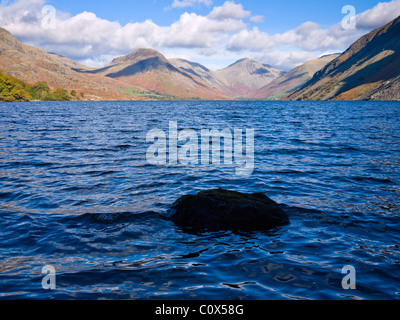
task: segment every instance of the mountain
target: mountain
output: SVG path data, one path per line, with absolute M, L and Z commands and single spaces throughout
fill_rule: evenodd
M 400 101 L 400 76 L 391 79 L 390 80 L 383 83 L 374 89 L 371 90 L 363 95 L 358 99 L 362 100 L 368 100 L 385 101 L 383 100 L 390 101 Z
M 193 75 L 197 77 L 202 81 L 209 85 L 211 87 L 215 89 L 219 90 L 223 92 L 229 90 L 228 83 L 225 78 L 220 75 L 216 72 L 198 63 L 189 61 L 188 60 L 175 58 L 168 60 L 177 68 Z
M 191 74 L 199 78 L 213 88 L 218 90 L 227 96 L 232 98 L 237 97 L 248 97 L 255 93 L 258 89 L 267 84 L 285 72 L 272 67 L 250 59 L 246 58 L 234 63 L 226 68 L 216 71 L 211 70 L 200 64 L 182 59 L 171 59 L 170 61 L 174 66 Z
M 159 94 L 184 98 L 217 99 L 226 99 L 234 97 L 245 97 L 252 94 L 284 73 L 283 71 L 247 58 L 239 60 L 225 69 L 214 71 L 198 63 L 189 61 L 182 59 L 171 59 L 169 60 L 160 53 L 152 49 L 138 49 L 125 56 L 119 57 L 113 60 L 108 66 L 94 71 L 96 73 L 104 76 L 109 77 L 137 86 L 142 86 L 151 91 Z
M 283 70 L 277 69 L 265 64 L 252 60 L 248 58 L 244 58 L 221 70 L 216 71 L 216 74 L 225 80 L 227 84 L 227 88 L 224 89 L 227 94 L 233 97 L 237 96 L 246 97 L 250 96 L 258 90 L 285 73 Z
M 79 92 L 83 92 L 88 99 L 131 99 L 130 95 L 121 92 L 121 88 L 127 88 L 126 84 L 110 79 L 88 73 L 91 69 L 77 62 L 62 56 L 55 54 L 49 53 L 37 48 L 23 44 L 10 34 L 7 30 L 0 28 L 0 68 L 6 73 L 16 77 L 29 83 L 34 83 L 40 81 L 46 81 L 51 88 L 62 87 L 71 90 L 75 90 Z
M 211 70 L 197 63 L 181 59 L 168 59 L 160 53 L 152 49 L 138 49 L 124 56 L 116 58 L 108 65 L 102 68 L 90 68 L 80 63 L 62 56 L 23 44 L 10 34 L 7 30 L 0 28 L 0 67 L 4 72 L 32 84 L 43 80 L 52 88 L 61 87 L 83 93 L 90 99 L 114 99 L 119 100 L 172 98 L 191 99 L 229 99 L 235 96 L 245 96 L 260 88 L 283 72 L 249 59 L 243 59 L 222 70 L 216 71 Z
M 131 85 L 143 87 L 157 94 L 168 96 L 173 96 L 183 98 L 218 99 L 226 99 L 227 97 L 216 88 L 211 87 L 193 72 L 185 70 L 176 66 L 160 53 L 152 49 L 138 49 L 125 56 L 119 57 L 115 59 L 106 67 L 92 71 L 95 73 L 124 82 Z
M 374 100 L 395 100 L 399 99 L 398 89 L 400 72 L 400 16 L 389 23 L 368 33 L 355 42 L 341 55 L 329 63 L 312 78 L 305 86 L 288 96 L 291 100 Z
M 250 97 L 258 99 L 263 99 L 278 100 L 300 88 L 311 79 L 316 72 L 320 70 L 328 63 L 340 55 L 338 54 L 333 54 L 331 55 L 326 55 L 314 60 L 312 60 L 301 65 L 275 79 L 265 86 L 260 89 Z
M 286 73 L 283 71 L 247 58 L 242 59 L 223 69 L 214 71 L 200 64 L 182 59 L 168 59 L 160 53 L 152 49 L 138 49 L 124 56 L 116 58 L 108 65 L 102 68 L 91 68 L 65 57 L 23 44 L 11 35 L 7 30 L 0 28 L 0 67 L 5 73 L 31 84 L 41 81 L 46 81 L 50 88 L 60 87 L 84 93 L 86 98 L 108 100 L 187 99 L 212 99 L 216 100 L 238 98 L 306 100 L 400 100 L 400 16 L 386 25 L 376 29 L 357 40 L 343 54 L 325 56 L 306 63 Z

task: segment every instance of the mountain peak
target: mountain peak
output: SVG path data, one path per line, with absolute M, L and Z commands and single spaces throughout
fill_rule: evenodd
M 235 62 L 226 68 L 238 67 L 242 68 L 243 67 L 249 68 L 251 70 L 266 68 L 267 69 L 274 69 L 271 65 L 262 63 L 247 57 L 245 58 L 243 58 Z
M 229 86 L 236 94 L 236 96 L 247 96 L 253 93 L 269 83 L 276 78 L 285 73 L 281 70 L 276 69 L 257 61 L 247 58 L 243 58 L 223 69 L 216 72 L 225 79 Z
M 124 63 L 135 63 L 139 61 L 148 59 L 153 58 L 158 58 L 164 62 L 167 62 L 167 60 L 162 54 L 157 51 L 153 49 L 147 48 L 139 48 L 124 56 L 116 58 L 111 62 L 111 64 Z
M 237 61 L 236 63 L 242 63 L 255 61 L 247 57 L 246 57 L 244 58 L 243 58 Z
M 230 70 L 228 69 L 235 70 L 235 69 L 246 70 L 250 73 L 261 72 L 265 73 L 274 72 L 279 71 L 277 72 L 282 72 L 282 70 L 279 70 L 274 68 L 267 64 L 262 63 L 249 58 L 243 58 L 230 65 L 224 69 L 220 70 L 222 72 L 225 70 Z
M 251 59 L 246 57 L 247 58 L 244 58 L 240 59 L 228 66 L 228 68 L 231 67 L 241 65 L 245 65 L 249 63 L 252 63 L 257 62 Z

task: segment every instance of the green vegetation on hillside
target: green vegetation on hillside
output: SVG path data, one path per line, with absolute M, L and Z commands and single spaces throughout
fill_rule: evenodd
M 45 100 L 45 96 L 46 97 L 50 95 L 50 89 L 47 84 L 46 82 L 37 82 L 36 84 L 31 87 L 31 92 L 30 90 L 31 98 L 34 100 Z
M 15 102 L 35 100 L 48 101 L 63 101 L 80 100 L 75 90 L 71 90 L 70 94 L 65 88 L 57 88 L 53 90 L 50 89 L 46 82 L 40 81 L 33 85 L 31 85 L 13 76 L 7 74 L 0 70 L 0 102 Z M 81 91 L 80 95 L 83 99 L 84 95 Z
M 26 83 L 10 75 L 4 73 L 0 69 L 0 101 L 8 102 L 21 101 L 28 101 L 31 99 L 30 90 L 30 86 Z
M 142 97 L 151 100 L 164 101 L 169 101 L 180 100 L 178 101 L 187 100 L 200 100 L 199 98 L 195 97 L 187 98 L 183 98 L 175 96 L 162 94 L 162 93 L 154 91 L 141 91 L 135 88 L 131 88 L 127 90 L 121 89 L 122 92 L 138 97 Z

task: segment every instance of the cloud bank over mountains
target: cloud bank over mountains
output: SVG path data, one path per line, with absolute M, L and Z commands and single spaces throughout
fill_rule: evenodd
M 46 4 L 46 0 L 19 0 L 10 3 L 3 2 L 0 6 L 0 26 L 8 30 L 21 41 L 86 63 L 98 66 L 103 65 L 116 56 L 123 55 L 137 48 L 153 48 L 169 55 L 173 52 L 195 60 L 199 58 L 214 60 L 231 58 L 235 60 L 240 56 L 246 56 L 277 67 L 289 69 L 323 54 L 343 51 L 353 42 L 367 32 L 392 20 L 400 14 L 400 0 L 379 3 L 374 7 L 356 15 L 357 28 L 353 30 L 345 30 L 340 22 L 327 28 L 323 28 L 315 22 L 307 21 L 295 28 L 282 33 L 269 34 L 253 24 L 263 22 L 262 12 L 251 12 L 238 2 L 227 1 L 220 6 L 213 6 L 213 0 L 172 0 L 170 11 L 177 7 L 185 10 L 176 21 L 164 27 L 149 19 L 141 22 L 133 22 L 122 25 L 117 21 L 111 21 L 97 17 L 94 13 L 86 11 L 72 16 L 66 12 L 57 11 L 55 29 L 42 28 L 43 8 Z M 204 6 L 210 10 L 205 16 L 191 11 L 194 6 Z

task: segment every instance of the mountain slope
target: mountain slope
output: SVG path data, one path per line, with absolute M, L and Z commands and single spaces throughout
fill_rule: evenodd
M 369 99 L 372 92 L 387 81 L 390 81 L 400 75 L 400 16 L 394 20 L 382 27 L 376 29 L 362 37 L 354 43 L 341 55 L 329 63 L 320 71 L 316 73 L 310 82 L 300 89 L 287 97 L 292 100 L 324 100 L 335 99 L 342 100 Z
M 0 69 L 9 74 L 30 83 L 34 83 L 40 81 L 46 81 L 51 88 L 61 87 L 86 93 L 84 96 L 95 99 L 131 99 L 132 96 L 122 93 L 120 88 L 127 88 L 126 84 L 110 79 L 88 73 L 91 69 L 77 62 L 62 56 L 55 54 L 49 53 L 37 48 L 23 44 L 11 35 L 7 30 L 0 28 Z
M 277 69 L 265 64 L 246 58 L 238 61 L 224 69 L 216 71 L 216 74 L 226 80 L 228 87 L 225 92 L 231 96 L 238 96 L 245 97 L 250 96 L 258 90 L 285 73 L 284 71 Z
M 323 56 L 319 58 L 305 63 L 295 68 L 272 81 L 268 84 L 260 89 L 254 94 L 250 97 L 258 99 L 268 99 L 275 100 L 280 99 L 298 89 L 310 80 L 316 72 L 320 70 L 328 63 L 340 55 L 334 54 L 330 55 Z
M 221 76 L 214 71 L 198 63 L 189 61 L 184 59 L 180 59 L 176 58 L 177 59 L 169 59 L 170 63 L 179 69 L 184 71 L 197 77 L 202 81 L 209 85 L 211 87 L 222 91 L 224 91 L 220 89 L 227 88 L 228 84 L 225 78 Z
M 362 100 L 389 101 L 400 101 L 400 76 L 391 79 L 390 80 L 383 83 L 377 87 L 362 95 L 359 99 Z
M 141 86 L 149 90 L 163 95 L 174 96 L 182 98 L 219 99 L 228 98 L 218 90 L 210 86 L 192 72 L 188 72 L 175 66 L 160 53 L 152 49 L 138 49 L 125 56 L 116 58 L 106 67 L 94 71 L 94 72 L 110 78 L 117 79 L 131 85 L 137 86 Z

